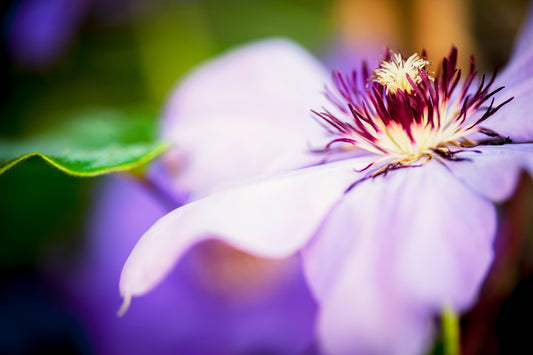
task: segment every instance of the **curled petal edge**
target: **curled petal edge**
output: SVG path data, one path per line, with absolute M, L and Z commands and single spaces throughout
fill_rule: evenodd
M 125 263 L 120 280 L 120 292 L 124 299 L 118 315 L 123 315 L 129 307 L 132 297 L 143 295 L 155 287 L 171 270 L 185 252 L 198 242 L 210 239 L 219 239 L 232 246 L 244 251 L 261 257 L 280 258 L 290 256 L 303 246 L 314 234 L 331 210 L 341 198 L 348 187 L 362 175 L 356 171 L 368 164 L 368 158 L 358 158 L 299 170 L 286 174 L 265 179 L 256 183 L 222 191 L 172 211 L 157 222 L 142 236 Z

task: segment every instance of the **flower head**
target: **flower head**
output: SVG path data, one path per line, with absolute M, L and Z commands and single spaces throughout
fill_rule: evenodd
M 336 92 L 325 90 L 331 105 L 316 114 L 331 135 L 320 164 L 287 172 L 267 175 L 217 192 L 175 210 L 161 219 L 146 232 L 129 256 L 121 275 L 120 288 L 126 302 L 153 289 L 193 245 L 208 239 L 217 239 L 245 252 L 268 258 L 278 258 L 300 253 L 308 284 L 319 305 L 316 327 L 320 345 L 326 353 L 341 354 L 367 353 L 408 354 L 422 353 L 431 338 L 433 317 L 446 305 L 462 312 L 473 304 L 493 258 L 492 244 L 496 229 L 496 210 L 493 203 L 509 198 L 521 169 L 533 170 L 533 143 L 515 144 L 503 137 L 533 140 L 530 117 L 522 114 L 532 109 L 530 95 L 533 71 L 526 78 L 511 75 L 525 60 L 512 61 L 501 77 L 508 79 L 509 96 L 516 97 L 512 104 L 503 106 L 509 99 L 503 98 L 492 104 L 492 98 L 500 89 L 491 89 L 496 78 L 477 80 L 474 67 L 463 82 L 455 66 L 456 51 L 443 61 L 440 75 L 431 80 L 423 68 L 417 68 L 417 75 L 404 74 L 411 89 L 386 90 L 390 84 L 371 81 L 364 90 L 357 87 L 358 76 L 333 75 Z M 316 70 L 300 49 L 283 41 L 272 41 L 242 49 L 233 58 L 233 67 L 246 67 L 255 56 L 266 63 L 274 47 L 283 51 L 294 60 L 283 64 L 292 81 L 304 67 L 310 69 L 302 80 L 309 80 L 309 72 L 315 71 L 314 77 L 327 82 L 322 70 Z M 254 91 L 254 97 L 278 99 L 279 92 L 288 92 L 285 75 L 275 84 L 267 66 L 260 65 L 253 71 L 265 75 L 263 92 Z M 292 118 L 301 124 L 310 107 L 302 107 L 302 101 L 288 101 L 275 108 L 300 113 Z M 530 43 L 520 42 L 516 55 L 533 56 Z M 249 87 L 235 85 L 231 92 L 249 98 Z M 514 123 L 501 125 L 497 136 L 489 125 L 496 119 Z M 291 140 L 310 143 L 310 136 L 291 134 Z M 297 149 L 272 158 L 302 157 Z M 217 110 L 231 112 L 236 108 L 221 105 Z M 362 81 L 370 78 L 369 70 L 363 70 Z M 533 28 L 530 24 L 524 36 L 532 36 Z M 215 77 L 217 66 L 205 70 Z M 253 101 L 242 101 L 253 108 Z M 271 116 L 267 122 L 276 127 Z M 308 118 L 309 125 L 317 124 Z
M 484 75 L 478 84 L 474 84 L 477 71 L 472 57 L 470 71 L 465 80 L 460 83 L 461 71 L 456 68 L 457 58 L 457 51 L 454 47 L 449 56 L 442 61 L 441 74 L 436 78 L 431 77 L 423 68 L 428 63 L 415 53 L 404 63 L 399 53 L 393 53 L 390 61 L 383 61 L 371 79 L 364 70 L 360 77 L 355 70 L 350 76 L 335 72 L 333 78 L 337 95 L 330 90 L 326 91 L 329 99 L 341 113 L 342 118 L 326 110 L 322 112 L 312 111 L 326 123 L 334 137 L 328 144 L 325 150 L 332 150 L 337 143 L 346 144 L 383 156 L 373 163 L 386 162 L 382 171 L 414 164 L 424 157 L 426 161 L 433 158 L 452 160 L 459 159 L 456 155 L 466 149 L 482 144 L 495 143 L 494 137 L 498 137 L 500 143 L 508 141 L 491 130 L 481 127 L 482 123 L 513 98 L 509 99 L 494 107 L 494 98 L 488 107 L 481 107 L 504 87 L 490 90 L 497 74 L 495 72 L 487 82 Z M 478 131 L 490 139 L 475 141 L 467 137 Z M 361 92 L 357 82 L 359 78 L 364 82 L 368 82 L 366 91 Z

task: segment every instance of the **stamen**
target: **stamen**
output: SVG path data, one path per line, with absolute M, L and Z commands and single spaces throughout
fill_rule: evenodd
M 380 65 L 380 67 L 373 72 L 372 80 L 386 87 L 387 94 L 395 94 L 399 89 L 409 93 L 413 92 L 414 87 L 409 81 L 408 76 L 417 84 L 423 80 L 422 79 L 419 74 L 419 70 L 423 70 L 430 62 L 425 60 L 416 53 L 412 55 L 404 61 L 400 53 L 392 53 L 392 58 L 389 60 L 383 60 Z M 429 80 L 433 80 L 431 76 Z
M 449 56 L 443 59 L 439 76 L 433 78 L 424 69 L 430 63 L 418 54 L 414 54 L 404 61 L 399 53 L 392 53 L 388 60 L 382 61 L 370 80 L 368 69 L 364 68 L 362 76 L 355 71 L 348 75 L 343 75 L 339 72 L 334 72 L 333 77 L 336 91 L 326 88 L 326 96 L 340 111 L 342 115 L 335 115 L 326 110 L 322 112 L 312 111 L 334 137 L 322 151 L 334 153 L 348 149 L 358 148 L 382 156 L 366 168 L 377 167 L 363 179 L 373 178 L 399 168 L 421 166 L 431 159 L 455 161 L 466 160 L 456 155 L 482 144 L 507 144 L 511 140 L 479 125 L 512 100 L 512 98 L 496 103 L 496 96 L 503 88 L 490 89 L 495 80 L 496 72 L 487 80 L 484 75 L 479 82 L 475 80 L 477 72 L 472 58 L 469 72 L 464 82 L 460 81 L 461 71 L 457 69 L 457 48 L 452 48 Z M 485 140 L 473 140 L 470 135 L 477 132 L 492 138 Z M 426 158 L 422 163 L 417 164 L 421 158 Z M 489 106 L 482 105 L 490 99 Z

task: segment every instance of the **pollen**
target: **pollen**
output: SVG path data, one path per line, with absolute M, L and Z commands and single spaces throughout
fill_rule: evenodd
M 402 90 L 410 94 L 414 89 L 409 81 L 408 76 L 417 84 L 423 81 L 418 70 L 424 70 L 426 66 L 431 63 L 416 53 L 412 55 L 406 60 L 403 59 L 400 53 L 395 53 L 391 53 L 391 58 L 382 60 L 380 64 L 380 67 L 373 72 L 373 81 L 382 85 L 386 88 L 387 93 L 394 94 L 399 90 Z M 428 75 L 431 81 L 433 78 Z

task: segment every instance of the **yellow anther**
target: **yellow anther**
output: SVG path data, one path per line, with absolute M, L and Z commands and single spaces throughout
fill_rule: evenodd
M 431 63 L 415 53 L 406 60 L 403 59 L 400 53 L 392 53 L 391 59 L 387 61 L 383 60 L 380 64 L 380 67 L 373 72 L 373 81 L 379 83 L 385 87 L 386 87 L 387 93 L 395 94 L 398 90 L 402 90 L 408 93 L 411 93 L 413 89 L 407 78 L 407 74 L 416 83 L 420 83 L 422 79 L 419 74 L 419 69 L 423 69 Z M 428 75 L 431 81 L 433 78 Z

